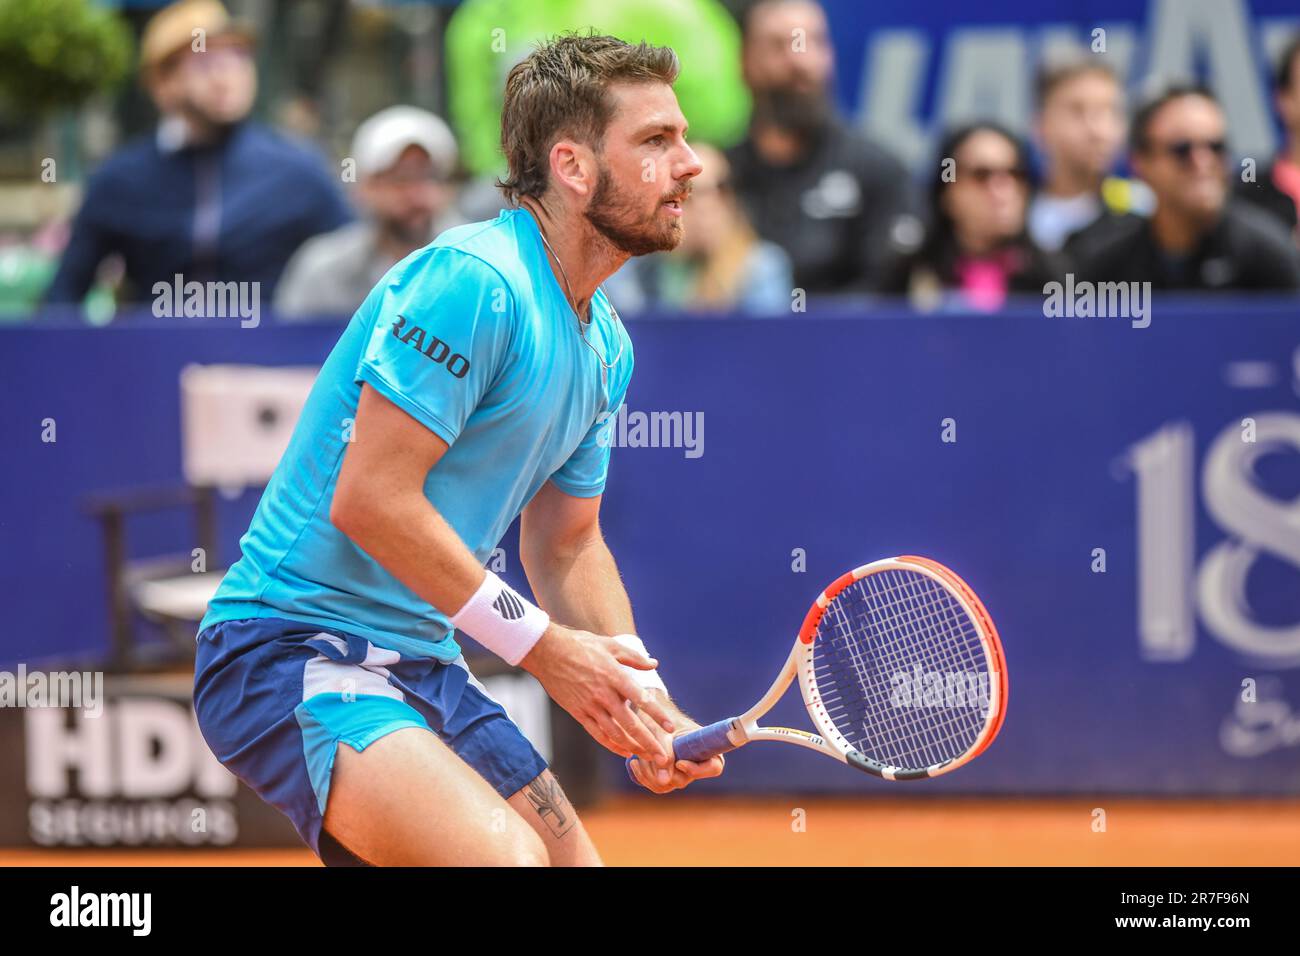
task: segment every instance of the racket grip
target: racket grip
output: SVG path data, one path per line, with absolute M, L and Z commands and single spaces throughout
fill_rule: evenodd
M 677 759 L 699 762 L 736 749 L 727 736 L 734 719 L 728 718 L 686 733 L 674 739 L 674 754 Z
M 674 739 L 674 758 L 699 762 L 736 749 L 736 745 L 729 740 L 727 733 L 731 728 L 735 718 L 729 718 L 681 735 Z M 626 759 L 625 764 L 629 777 L 633 782 L 637 782 L 632 770 L 632 763 L 639 758 L 633 756 Z

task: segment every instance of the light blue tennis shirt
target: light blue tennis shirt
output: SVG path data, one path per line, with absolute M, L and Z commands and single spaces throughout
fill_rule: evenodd
M 595 497 L 604 490 L 610 453 L 609 427 L 626 393 L 634 364 L 631 344 L 602 290 L 593 295 L 587 339 L 612 368 L 607 371 L 579 334 L 578 321 L 550 267 L 536 221 L 528 210 L 502 210 L 497 219 L 455 227 L 393 267 L 367 297 L 327 359 L 311 391 L 288 446 L 241 541 L 242 557 L 227 573 L 200 626 L 245 618 L 279 617 L 351 633 L 408 656 L 452 660 L 459 652 L 448 618 L 392 576 L 332 525 L 329 516 L 337 477 L 351 434 L 363 382 L 446 441 L 450 448 L 425 480 L 424 494 L 481 562 L 486 562 L 513 520 L 547 480 L 576 497 Z

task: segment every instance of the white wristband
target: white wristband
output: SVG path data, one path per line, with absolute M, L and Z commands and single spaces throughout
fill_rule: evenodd
M 549 625 L 551 619 L 545 612 L 521 596 L 491 571 L 487 571 L 484 580 L 476 592 L 450 620 L 454 626 L 513 666 L 519 664 L 541 637 Z
M 636 683 L 643 688 L 661 690 L 666 696 L 668 691 L 656 668 L 648 671 L 632 667 L 628 665 L 622 665 Z M 630 649 L 637 651 L 647 657 L 650 656 L 642 640 L 634 634 L 613 635 L 613 639 Z

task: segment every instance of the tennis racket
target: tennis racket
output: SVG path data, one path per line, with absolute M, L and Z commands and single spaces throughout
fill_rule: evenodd
M 931 778 L 955 770 L 983 752 L 998 734 L 1006 713 L 1007 677 L 1002 647 L 992 619 L 975 593 L 953 571 L 925 557 L 903 556 L 876 561 L 844 574 L 819 595 L 807 615 L 782 670 L 765 695 L 747 712 L 675 737 L 674 757 L 699 762 L 755 741 L 787 742 L 815 750 L 856 768 L 888 780 Z M 759 725 L 758 720 L 773 707 L 796 677 L 807 709 L 818 732 Z

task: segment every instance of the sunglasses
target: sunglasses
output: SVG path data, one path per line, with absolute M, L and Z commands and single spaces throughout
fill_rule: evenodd
M 1206 149 L 1217 159 L 1223 158 L 1227 151 L 1227 142 L 1221 138 L 1216 140 L 1180 140 L 1158 145 L 1161 151 L 1184 165 L 1190 165 L 1195 151 L 1199 149 Z
M 967 176 L 980 186 L 986 185 L 996 178 L 1008 177 L 1019 183 L 1025 183 L 1028 179 L 1028 172 L 1025 168 L 1018 166 L 1003 167 L 983 166 L 977 166 L 968 169 L 958 174 Z

